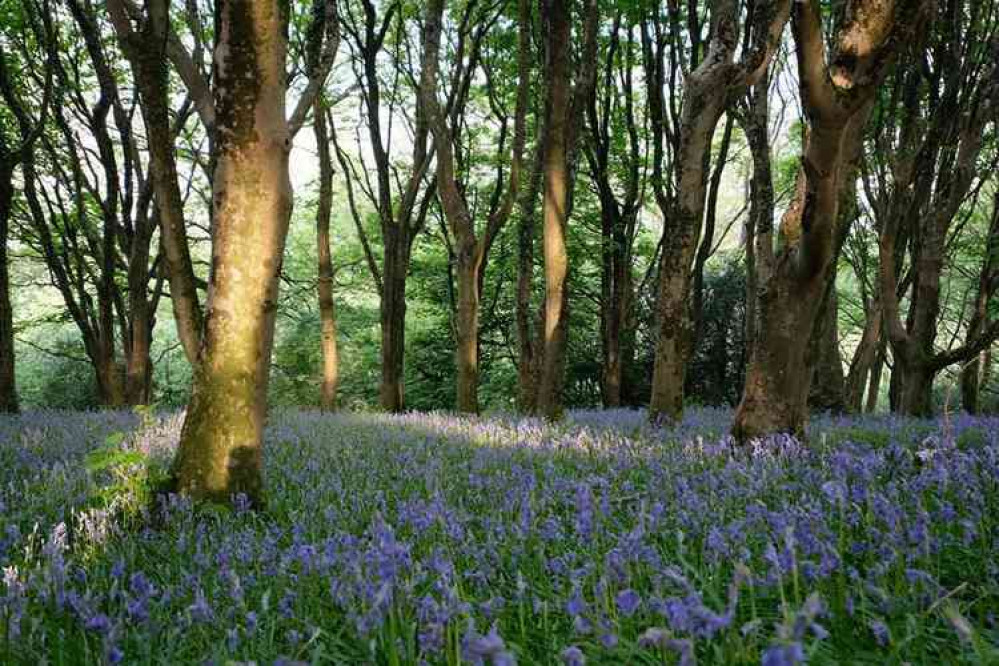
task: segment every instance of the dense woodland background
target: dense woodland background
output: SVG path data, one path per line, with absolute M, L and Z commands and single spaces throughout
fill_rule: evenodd
M 288 75 L 290 108 L 319 66 L 323 16 L 336 22 L 335 60 L 290 154 L 294 209 L 283 263 L 269 394 L 271 405 L 512 410 L 530 405 L 545 293 L 542 204 L 543 136 L 553 99 L 567 105 L 567 312 L 563 406 L 648 406 L 662 329 L 656 303 L 681 303 L 668 317 L 687 346 L 682 401 L 735 406 L 742 396 L 747 366 L 767 298 L 797 299 L 767 285 L 776 251 L 799 240 L 793 217 L 803 206 L 802 155 L 814 110 L 799 91 L 803 27 L 783 30 L 753 81 L 712 76 L 715 61 L 750 69 L 769 24 L 754 3 L 607 1 L 565 4 L 562 28 L 550 2 L 475 0 L 442 3 L 348 0 L 290 4 Z M 211 85 L 216 16 L 208 2 L 145 3 L 80 0 L 0 0 L 0 218 L 3 235 L 3 407 L 19 407 L 185 406 L 192 372 L 171 299 L 182 297 L 203 308 L 211 260 L 213 140 L 198 86 Z M 808 349 L 815 368 L 808 401 L 815 410 L 995 411 L 999 401 L 994 345 L 999 317 L 999 210 L 996 43 L 999 13 L 993 1 L 941 0 L 904 31 L 891 34 L 881 70 L 864 64 L 873 88 L 844 169 L 830 274 Z M 193 269 L 188 291 L 168 274 L 172 264 L 160 196 L 179 208 Z M 830 49 L 849 17 L 849 2 L 795 3 L 820 9 Z M 477 380 L 460 382 L 455 353 L 461 341 L 478 349 Z M 477 341 L 468 339 L 465 281 L 478 282 Z M 175 187 L 157 188 L 152 161 L 174 162 Z M 428 59 L 428 23 L 439 10 L 439 53 Z M 157 80 L 162 78 L 164 108 L 151 108 Z M 169 26 L 148 17 L 169 10 Z

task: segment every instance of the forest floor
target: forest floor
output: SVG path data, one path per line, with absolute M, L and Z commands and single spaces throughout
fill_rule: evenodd
M 899 663 L 999 663 L 999 420 L 959 416 L 930 422 L 884 417 L 814 419 L 808 446 L 784 437 L 741 449 L 724 439 L 731 412 L 698 408 L 674 429 L 651 428 L 640 411 L 574 412 L 558 426 L 511 416 L 464 418 L 443 414 L 376 415 L 285 412 L 272 417 L 266 449 L 267 512 L 197 506 L 175 496 L 150 501 L 152 480 L 168 462 L 181 424 L 180 415 L 38 412 L 0 420 L 0 663 L 239 663 L 520 664 Z

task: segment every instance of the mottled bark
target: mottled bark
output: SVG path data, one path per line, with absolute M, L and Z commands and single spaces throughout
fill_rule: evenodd
M 912 0 L 891 8 L 870 0 L 854 0 L 846 7 L 846 18 L 835 41 L 836 47 L 827 67 L 820 11 L 816 0 L 794 4 L 792 15 L 802 103 L 809 125 L 794 201 L 781 221 L 779 249 L 771 276 L 761 291 L 759 327 L 747 370 L 746 384 L 733 426 L 733 435 L 742 442 L 781 431 L 803 436 L 807 419 L 808 349 L 836 258 L 840 205 L 844 174 L 851 174 L 850 159 L 868 116 L 876 90 L 901 44 L 910 42 L 912 29 L 923 15 L 922 1 Z
M 746 44 L 743 62 L 733 60 L 739 38 L 738 4 L 730 1 L 717 3 L 712 7 L 710 41 L 703 59 L 686 75 L 678 137 L 678 149 L 674 165 L 675 196 L 668 196 L 657 186 L 656 198 L 664 217 L 663 241 L 656 306 L 656 346 L 649 414 L 651 420 L 677 420 L 682 417 L 686 368 L 692 341 L 690 302 L 693 264 L 701 237 L 708 183 L 708 165 L 714 130 L 731 97 L 740 94 L 763 76 L 776 49 L 790 10 L 790 2 L 761 3 L 751 18 L 752 30 L 751 41 Z
M 769 76 L 765 75 L 752 88 L 747 97 L 746 108 L 737 115 L 748 143 L 752 160 L 752 174 L 750 182 L 750 207 L 746 224 L 744 241 L 746 262 L 746 347 L 750 350 L 755 346 L 758 329 L 760 285 L 765 285 L 772 272 L 773 254 L 773 235 L 774 197 L 769 131 Z
M 219 32 L 213 79 L 218 155 L 213 185 L 214 218 L 211 277 L 204 337 L 174 469 L 178 489 L 195 497 L 226 502 L 236 493 L 244 493 L 255 506 L 263 503 L 262 442 L 280 270 L 292 204 L 288 159 L 292 135 L 285 115 L 287 10 L 279 0 L 222 0 L 218 8 Z

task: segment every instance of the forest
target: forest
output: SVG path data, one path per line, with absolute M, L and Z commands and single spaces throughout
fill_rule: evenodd
M 0 0 L 0 664 L 608 664 L 999 663 L 999 252 L 999 2 L 985 0 Z

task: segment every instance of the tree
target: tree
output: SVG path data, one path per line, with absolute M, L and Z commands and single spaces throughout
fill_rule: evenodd
M 455 241 L 457 280 L 457 324 L 456 328 L 457 408 L 460 412 L 478 413 L 479 315 L 482 282 L 493 242 L 509 218 L 518 194 L 523 151 L 526 140 L 526 119 L 529 85 L 530 49 L 530 15 L 527 0 L 518 1 L 518 80 L 509 183 L 501 197 L 504 178 L 502 165 L 498 170 L 493 199 L 494 204 L 482 233 L 478 233 L 466 196 L 467 188 L 461 187 L 456 172 L 455 149 L 458 119 L 453 113 L 450 119 L 445 117 L 437 97 L 440 42 L 444 0 L 432 0 L 428 3 L 424 27 L 424 48 L 421 72 L 420 101 L 432 132 L 436 154 L 437 186 L 443 212 Z M 462 53 L 458 52 L 453 84 L 460 90 L 456 105 L 465 105 L 470 80 L 479 59 L 482 40 L 499 15 L 481 17 L 471 40 L 469 63 L 465 65 Z M 501 120 L 500 165 L 504 157 L 504 142 L 507 124 L 504 115 Z M 469 13 L 475 5 L 469 4 L 460 25 L 469 26 Z M 461 35 L 462 44 L 469 36 Z
M 743 441 L 779 431 L 803 435 L 807 414 L 807 391 L 811 368 L 808 349 L 835 261 L 842 186 L 869 112 L 877 90 L 897 52 L 914 43 L 928 3 L 917 0 L 906 0 L 894 6 L 868 0 L 849 1 L 827 66 L 821 14 L 817 0 L 793 4 L 792 17 L 802 106 L 809 124 L 793 202 L 781 221 L 778 249 L 766 243 L 757 243 L 757 260 L 769 267 L 767 280 L 759 285 L 760 307 L 758 326 L 750 356 L 743 396 L 736 413 L 732 434 Z
M 700 28 L 695 14 L 690 16 L 693 26 L 690 67 L 685 69 L 682 108 L 676 129 L 673 191 L 669 192 L 664 188 L 661 164 L 655 165 L 652 182 L 656 200 L 664 218 L 663 240 L 656 311 L 657 341 L 649 414 L 651 419 L 679 419 L 683 411 L 685 372 L 692 339 L 692 321 L 689 309 L 692 270 L 700 240 L 708 183 L 708 165 L 713 136 L 717 123 L 732 98 L 741 94 L 764 75 L 776 50 L 792 3 L 781 1 L 761 3 L 753 9 L 742 61 L 734 61 L 739 38 L 739 7 L 736 1 L 721 1 L 712 7 L 709 37 L 704 53 L 700 52 Z M 650 96 L 660 99 L 663 76 L 662 53 L 664 48 L 660 45 L 658 58 L 646 58 Z M 661 141 L 666 132 L 662 101 L 658 101 L 650 110 L 655 141 Z M 679 17 L 674 9 L 670 18 L 672 39 L 677 39 Z M 652 47 L 646 46 L 646 52 L 652 56 Z
M 108 0 L 108 11 L 123 52 L 129 61 L 140 100 L 140 106 L 146 129 L 150 173 L 158 213 L 160 234 L 170 286 L 170 297 L 179 337 L 188 361 L 196 364 L 199 351 L 204 317 L 199 299 L 187 235 L 174 146 L 176 133 L 170 122 L 168 53 L 171 49 L 195 94 L 202 96 L 198 106 L 205 128 L 211 133 L 214 129 L 214 108 L 205 102 L 208 95 L 207 86 L 200 77 L 195 62 L 177 43 L 176 38 L 170 30 L 169 0 L 145 0 L 145 13 L 126 4 L 127 0 Z M 133 28 L 129 10 L 139 23 L 137 30 Z
M 101 23 L 85 6 L 75 0 L 68 3 L 74 36 L 82 41 L 84 49 L 62 54 L 55 71 L 64 103 L 53 106 L 50 131 L 43 132 L 22 165 L 27 212 L 21 238 L 46 264 L 52 283 L 62 297 L 68 314 L 81 333 L 86 354 L 94 369 L 102 405 L 147 404 L 151 390 L 152 370 L 150 347 L 160 289 L 149 250 L 157 221 L 150 213 L 152 193 L 145 179 L 137 142 L 114 69 L 116 61 L 100 37 Z M 88 132 L 96 149 L 90 149 L 80 137 Z M 85 83 L 91 76 L 96 82 L 96 90 Z
M 583 111 L 595 82 L 596 39 L 598 16 L 596 0 L 585 0 L 584 23 L 580 74 L 574 85 L 570 70 L 572 22 L 570 0 L 546 0 L 541 7 L 545 39 L 545 70 L 546 102 L 545 125 L 542 136 L 543 205 L 543 234 L 545 289 L 543 316 L 543 341 L 538 369 L 537 412 L 551 419 L 561 417 L 568 321 L 568 255 L 566 243 L 566 229 L 571 209 L 579 128 Z
M 991 220 L 988 229 L 984 245 L 985 250 L 974 301 L 972 313 L 967 330 L 965 345 L 975 346 L 975 342 L 986 333 L 990 326 L 989 304 L 999 290 L 999 186 L 993 195 Z M 977 354 L 973 354 L 963 365 L 961 375 L 962 407 L 970 414 L 978 414 L 981 410 L 980 392 L 991 362 L 988 346 Z
M 342 22 L 345 38 L 350 48 L 362 108 L 361 112 L 374 162 L 375 181 L 372 185 L 361 150 L 359 168 L 341 147 L 335 127 L 331 135 L 344 178 L 352 217 L 365 250 L 368 265 L 380 296 L 381 324 L 381 369 L 380 402 L 383 409 L 392 412 L 402 411 L 405 406 L 403 377 L 405 350 L 406 282 L 411 260 L 413 244 L 424 225 L 436 188 L 435 179 L 424 182 L 434 156 L 428 145 L 429 127 L 421 106 L 417 103 L 412 135 L 412 155 L 409 174 L 404 181 L 398 178 L 398 167 L 393 161 L 392 127 L 402 72 L 400 52 L 404 46 L 403 5 L 397 1 L 390 2 L 381 19 L 372 0 L 362 0 L 361 16 L 356 15 L 353 3 L 347 3 Z M 391 79 L 388 109 L 383 104 L 383 85 L 379 68 L 379 57 L 383 55 L 386 36 L 397 21 L 395 72 Z M 380 268 L 372 252 L 355 186 L 377 213 L 383 248 L 382 264 Z M 417 78 L 409 71 L 410 85 L 417 87 Z M 383 129 L 383 114 L 389 115 L 388 129 Z M 445 113 L 450 114 L 453 109 L 449 103 Z
M 601 224 L 601 340 L 602 362 L 601 390 L 604 407 L 616 407 L 622 404 L 623 379 L 626 366 L 632 365 L 634 353 L 633 315 L 634 289 L 632 272 L 635 240 L 639 229 L 638 218 L 643 202 L 645 175 L 638 121 L 635 111 L 635 88 L 633 82 L 635 42 L 633 26 L 622 26 L 623 14 L 617 11 L 605 51 L 601 75 L 586 105 L 588 139 L 583 145 L 589 168 L 589 176 L 595 185 L 600 204 Z M 616 151 L 620 133 L 626 136 L 625 149 Z M 621 165 L 613 169 L 612 161 Z M 622 32 L 626 39 L 622 45 Z
M 55 68 L 55 48 L 56 38 L 50 18 L 48 2 L 39 9 L 31 0 L 24 4 L 23 22 L 28 24 L 26 32 L 34 37 L 46 54 L 44 90 L 37 116 L 33 118 L 29 106 L 16 88 L 6 53 L 0 39 L 0 94 L 13 117 L 18 132 L 8 135 L 4 125 L 4 119 L 0 116 L 0 413 L 16 413 L 19 409 L 16 386 L 13 308 L 11 304 L 8 251 L 9 226 L 14 202 L 14 174 L 17 166 L 29 156 L 34 144 L 44 129 L 53 91 L 53 76 Z
M 315 31 L 325 37 L 322 65 L 315 70 L 289 119 L 285 111 L 288 7 L 276 0 L 218 0 L 219 33 L 213 70 L 213 99 L 218 161 L 213 181 L 214 225 L 212 237 L 212 269 L 203 341 L 174 468 L 177 489 L 198 498 L 227 502 L 237 493 L 244 493 L 253 505 L 263 505 L 262 442 L 280 273 L 292 204 L 288 159 L 292 138 L 301 127 L 329 71 L 337 46 L 336 4 L 318 0 L 313 19 L 323 25 Z
M 903 119 L 899 133 L 898 158 L 893 169 L 883 171 L 875 208 L 880 230 L 880 289 L 884 310 L 884 323 L 894 362 L 893 377 L 898 410 L 909 415 L 928 416 L 932 413 L 932 387 L 935 376 L 948 365 L 969 361 L 999 336 L 999 326 L 984 326 L 984 321 L 975 322 L 970 339 L 958 348 L 938 351 L 935 346 L 940 315 L 945 257 L 960 211 L 980 181 L 978 161 L 983 149 L 985 128 L 994 119 L 999 93 L 995 80 L 994 50 L 990 41 L 996 33 L 996 19 L 976 4 L 967 15 L 962 1 L 952 0 L 939 6 L 940 18 L 930 46 L 933 62 L 903 79 L 898 107 Z M 912 274 L 909 311 L 904 323 L 900 311 L 900 292 L 897 281 L 899 254 L 907 246 Z

